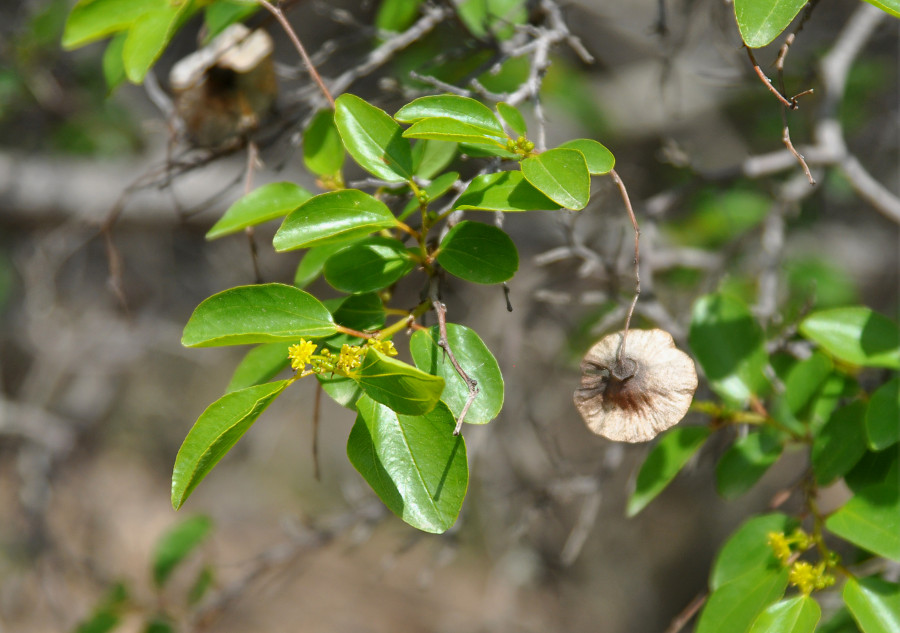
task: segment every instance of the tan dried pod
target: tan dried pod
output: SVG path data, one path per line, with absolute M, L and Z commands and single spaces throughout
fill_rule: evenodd
M 622 331 L 603 338 L 588 351 L 581 365 L 583 374 L 580 388 L 574 393 L 574 403 L 592 432 L 614 441 L 635 442 L 649 441 L 663 431 L 677 424 L 686 414 L 698 385 L 698 379 L 694 363 L 688 355 L 676 348 L 672 336 L 666 331 L 655 329 L 651 330 L 629 330 L 627 337 L 626 346 L 620 362 L 617 358 L 623 335 Z

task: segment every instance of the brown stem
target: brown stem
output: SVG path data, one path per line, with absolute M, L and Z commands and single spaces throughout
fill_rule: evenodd
M 315 68 L 313 63 L 293 28 L 280 8 L 272 4 L 266 0 L 257 0 L 263 7 L 271 13 L 282 26 L 291 40 L 304 62 L 307 70 L 333 109 L 335 104 L 333 97 Z
M 697 596 L 685 607 L 683 611 L 676 616 L 665 631 L 665 633 L 679 633 L 687 624 L 699 610 L 707 600 L 709 595 L 706 591 Z
M 246 175 L 244 185 L 244 195 L 248 194 L 252 188 L 255 169 L 259 164 L 258 155 L 258 147 L 253 141 L 249 141 L 247 145 L 247 160 Z M 255 239 L 255 230 L 253 226 L 249 226 L 245 228 L 245 233 L 248 239 L 254 273 L 255 283 L 261 284 L 263 281 L 259 265 L 258 249 Z
M 320 417 L 321 397 L 323 389 L 322 384 L 316 380 L 316 388 L 314 400 L 313 419 L 312 453 L 314 472 L 314 476 L 317 481 L 321 481 L 321 477 L 318 450 L 318 441 Z
M 780 93 L 774 86 L 771 81 L 762 70 L 756 60 L 751 48 L 745 45 L 745 48 L 754 70 L 768 90 L 773 93 L 780 102 L 786 107 L 790 109 L 795 109 L 798 107 L 796 103 L 789 100 Z
M 480 391 L 477 385 L 477 381 L 473 379 L 464 371 L 455 357 L 449 345 L 447 333 L 446 320 L 446 306 L 436 298 L 432 303 L 436 312 L 438 320 L 440 338 L 438 344 L 450 360 L 457 373 L 465 383 L 469 392 L 467 399 L 461 411 L 452 435 L 459 435 L 466 415 L 475 398 Z
M 634 230 L 634 261 L 635 287 L 635 294 L 633 298 L 626 317 L 622 340 L 617 356 L 617 362 L 620 362 L 626 346 L 626 342 L 632 316 L 637 302 L 641 292 L 640 271 L 640 251 L 639 246 L 640 230 L 625 185 L 616 171 L 613 168 L 609 173 L 620 192 Z

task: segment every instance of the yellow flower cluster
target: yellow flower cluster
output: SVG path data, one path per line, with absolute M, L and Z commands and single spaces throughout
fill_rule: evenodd
M 383 340 L 371 338 L 367 342 L 368 346 L 388 356 L 396 356 L 398 353 L 391 340 Z
M 347 373 L 351 372 L 361 365 L 362 358 L 365 354 L 364 347 L 343 344 L 342 348 L 336 364 L 337 368 Z
M 351 373 L 360 367 L 368 349 L 372 348 L 388 356 L 396 356 L 398 352 L 391 341 L 371 338 L 365 344 L 360 346 L 344 344 L 338 355 L 333 354 L 328 348 L 324 347 L 316 353 L 317 347 L 315 343 L 303 339 L 288 348 L 288 355 L 293 370 L 307 375 L 311 373 L 324 374 L 337 372 L 346 375 Z M 306 369 L 309 364 L 310 370 Z
M 831 586 L 835 583 L 835 577 L 826 571 L 827 563 L 823 561 L 814 566 L 810 563 L 805 561 L 799 561 L 794 563 L 791 569 L 789 577 L 790 583 L 798 588 L 804 595 L 808 595 L 814 590 L 821 590 Z
M 291 362 L 292 369 L 296 371 L 303 371 L 311 359 L 316 350 L 316 344 L 301 338 L 299 343 L 290 346 L 288 350 L 288 356 Z
M 825 560 L 815 565 L 806 561 L 795 561 L 791 566 L 789 576 L 789 582 L 796 587 L 805 595 L 809 595 L 812 591 L 825 589 L 835 583 L 835 577 L 826 570 L 838 564 L 839 560 L 838 556 L 833 552 L 827 551 Z M 768 543 L 774 554 L 784 566 L 789 564 L 791 558 L 815 546 L 816 538 L 798 527 L 788 536 L 781 532 L 769 532 L 768 537 Z

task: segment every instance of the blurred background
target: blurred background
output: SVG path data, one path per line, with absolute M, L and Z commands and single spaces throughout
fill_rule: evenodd
M 504 225 L 520 249 L 520 271 L 510 283 L 510 313 L 501 289 L 448 281 L 443 291 L 450 321 L 474 327 L 497 358 L 507 383 L 504 411 L 490 426 L 466 428 L 471 473 L 469 493 L 456 527 L 442 536 L 420 534 L 386 511 L 346 459 L 345 446 L 354 415 L 325 398 L 319 430 L 320 481 L 314 477 L 312 454 L 313 383 L 303 381 L 280 397 L 177 514 L 170 508 L 169 489 L 174 454 L 199 413 L 222 393 L 245 349 L 186 350 L 180 346 L 181 329 L 198 303 L 216 291 L 255 281 L 254 262 L 243 234 L 208 242 L 203 234 L 242 193 L 248 154 L 242 148 L 193 149 L 175 138 L 166 107 L 171 67 L 198 47 L 199 18 L 185 25 L 155 68 L 156 84 L 107 90 L 102 71 L 103 43 L 64 53 L 59 44 L 70 1 L 28 0 L 0 5 L 0 517 L 0 631 L 72 631 L 108 606 L 123 631 L 141 631 L 158 614 L 160 631 L 599 631 L 613 633 L 662 631 L 704 588 L 714 552 L 742 518 L 761 509 L 805 468 L 802 457 L 787 455 L 746 496 L 728 503 L 715 495 L 713 468 L 729 438 L 717 436 L 659 498 L 635 518 L 625 519 L 625 502 L 648 446 L 614 444 L 589 433 L 572 404 L 581 356 L 603 334 L 620 329 L 632 286 L 630 223 L 610 178 L 595 178 L 593 202 L 581 212 L 511 214 Z M 641 223 L 644 289 L 636 325 L 664 327 L 685 350 L 691 305 L 699 295 L 722 287 L 746 299 L 775 338 L 786 335 L 810 308 L 864 303 L 895 318 L 899 309 L 898 22 L 890 17 L 874 21 L 860 39 L 841 90 L 821 62 L 849 37 L 845 25 L 872 7 L 852 0 L 818 2 L 785 59 L 786 94 L 814 89 L 788 117 L 792 141 L 810 158 L 814 187 L 794 159 L 784 160 L 781 107 L 754 74 L 735 27 L 732 4 L 718 0 L 567 1 L 559 3 L 565 23 L 595 61 L 559 43 L 542 85 L 549 146 L 577 136 L 598 139 L 612 151 Z M 458 20 L 446 20 L 345 87 L 390 112 L 430 88 L 410 71 L 463 85 L 475 75 L 495 93 L 511 89 L 529 68 L 507 64 L 499 75 L 486 73 L 478 39 Z M 297 139 L 315 92 L 282 31 L 261 12 L 246 21 L 273 35 L 279 92 L 276 112 L 262 129 L 256 183 L 291 179 L 315 191 Z M 293 1 L 287 15 L 327 81 L 359 67 L 382 36 L 373 28 L 378 2 Z M 150 574 L 158 541 L 173 525 L 194 515 L 211 518 L 210 535 L 159 591 Z M 861 190 L 850 169 L 831 166 L 823 133 L 825 122 L 838 123 L 849 150 L 886 195 Z M 290 283 L 300 255 L 272 252 L 273 223 L 255 230 L 261 279 Z M 756 55 L 769 76 L 782 38 Z M 311 292 L 328 297 L 328 286 L 316 283 Z M 473 158 L 459 170 L 478 170 Z

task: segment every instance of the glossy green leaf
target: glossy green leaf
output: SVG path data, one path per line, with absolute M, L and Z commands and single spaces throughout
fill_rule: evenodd
M 114 630 L 129 607 L 128 592 L 126 586 L 119 581 L 111 587 L 89 618 L 79 623 L 75 629 L 75 633 L 107 633 Z
M 476 381 L 479 391 L 467 412 L 464 422 L 472 424 L 486 424 L 498 415 L 502 407 L 504 396 L 504 382 L 496 360 L 475 331 L 461 325 L 447 323 L 447 338 L 450 349 L 468 376 Z M 444 378 L 445 386 L 441 400 L 448 405 L 455 418 L 460 415 L 470 394 L 464 380 L 457 373 L 447 355 L 437 344 L 440 338 L 438 325 L 426 330 L 419 330 L 410 338 L 410 349 L 414 363 L 420 370 Z
M 844 480 L 847 485 L 854 493 L 858 493 L 862 489 L 875 484 L 889 483 L 893 481 L 900 481 L 900 445 L 896 444 L 887 449 L 880 451 L 867 451 L 852 469 L 844 476 Z
M 797 363 L 790 371 L 785 381 L 784 397 L 791 412 L 800 419 L 806 418 L 808 409 L 833 369 L 833 365 L 829 358 L 823 354 L 816 352 L 806 359 Z
M 440 141 L 426 140 L 419 140 L 414 144 L 412 149 L 413 173 L 420 178 L 427 179 L 433 178 L 452 162 L 457 152 L 457 144 Z
M 473 35 L 478 38 L 506 40 L 515 33 L 515 25 L 527 23 L 528 11 L 524 0 L 462 0 L 456 6 L 457 15 Z
M 424 0 L 383 0 L 376 16 L 375 25 L 379 30 L 394 32 L 401 32 L 405 30 L 413 23 Z
M 303 133 L 303 156 L 304 162 L 309 171 L 319 176 L 333 178 L 337 177 L 341 172 L 345 157 L 345 153 L 341 138 L 334 121 L 334 112 L 328 108 L 316 113 Z
M 62 46 L 66 49 L 73 49 L 93 41 L 104 38 L 116 32 L 128 29 L 132 24 L 147 12 L 159 7 L 164 0 L 80 0 L 69 14 L 62 39 Z
M 334 120 L 345 147 L 358 164 L 373 175 L 389 182 L 408 181 L 412 175 L 412 157 L 409 142 L 403 138 L 400 126 L 385 112 L 354 95 L 344 93 L 336 99 Z
M 795 520 L 781 513 L 772 513 L 751 518 L 744 523 L 730 536 L 717 555 L 710 576 L 710 589 L 715 590 L 745 575 L 761 570 L 778 570 L 781 566 L 768 543 L 768 533 L 773 532 L 789 533 L 795 526 Z
M 760 613 L 767 607 L 781 598 L 787 586 L 789 572 L 787 568 L 754 570 L 723 585 L 713 591 L 702 611 L 696 629 L 696 633 L 747 633 Z
M 498 157 L 509 160 L 519 161 L 521 156 L 507 149 L 505 145 L 502 147 L 492 145 L 460 143 L 459 148 L 460 153 L 471 158 L 487 158 Z
M 424 119 L 413 124 L 403 134 L 404 138 L 421 139 L 462 143 L 493 145 L 500 148 L 506 148 L 505 135 L 501 137 L 490 134 L 478 127 L 450 118 L 443 117 Z
M 842 360 L 859 365 L 900 369 L 900 329 L 897 324 L 886 317 L 865 307 L 856 307 L 837 308 L 815 312 L 802 321 L 799 327 L 801 333 L 807 338 L 817 343 L 830 354 Z
M 748 491 L 780 457 L 782 450 L 781 439 L 777 433 L 765 429 L 759 432 L 751 432 L 736 441 L 721 457 L 716 467 L 716 487 L 719 494 L 728 500 L 741 495 Z
M 156 8 L 143 14 L 133 23 L 123 46 L 123 62 L 127 78 L 134 83 L 140 84 L 149 70 L 165 49 L 177 29 L 195 9 L 193 2 L 186 1 L 175 4 L 163 2 Z
M 852 469 L 866 451 L 866 440 L 864 424 L 866 412 L 866 404 L 858 400 L 835 411 L 819 433 L 814 437 L 811 455 L 812 465 L 816 480 L 821 485 L 828 485 Z
M 489 136 L 506 138 L 503 127 L 488 107 L 478 101 L 467 97 L 446 94 L 418 98 L 400 109 L 394 116 L 397 121 L 407 124 L 415 124 L 425 119 L 439 118 L 452 120 L 465 125 L 466 129 L 478 131 L 478 136 Z
M 821 609 L 816 601 L 808 596 L 800 595 L 772 604 L 761 613 L 751 627 L 750 633 L 813 633 L 821 616 Z
M 373 349 L 369 348 L 360 368 L 356 372 L 354 377 L 365 394 L 373 400 L 387 406 L 398 413 L 409 415 L 420 415 L 431 411 L 439 400 L 445 384 L 443 378 L 425 373 L 401 361 L 389 357 Z
M 895 480 L 888 483 L 870 486 L 860 489 L 843 507 L 826 519 L 826 526 L 828 530 L 859 547 L 889 559 L 900 562 L 900 489 L 900 484 Z
M 629 498 L 626 511 L 627 516 L 632 517 L 638 513 L 666 487 L 702 445 L 711 433 L 708 426 L 680 426 L 667 431 L 648 454 L 642 465 L 637 477 L 635 489 Z
M 177 455 L 173 472 L 171 501 L 174 508 L 179 509 L 201 481 L 244 434 L 262 413 L 288 385 L 288 381 L 280 381 L 251 387 L 227 394 L 210 405 L 198 419 L 184 441 Z
M 321 275 L 325 263 L 333 254 L 350 245 L 354 241 L 352 238 L 347 241 L 328 244 L 311 248 L 304 254 L 299 263 L 295 272 L 294 283 L 297 287 L 304 288 L 310 284 Z
M 226 389 L 226 393 L 228 393 L 266 382 L 273 378 L 290 364 L 288 350 L 290 343 L 278 342 L 255 346 L 247 353 L 236 368 Z
M 812 404 L 809 420 L 810 430 L 814 435 L 818 434 L 831 417 L 838 405 L 859 394 L 859 386 L 854 379 L 842 373 L 835 372 L 827 377 Z
M 116 34 L 108 43 L 104 52 L 102 63 L 103 71 L 107 87 L 107 93 L 110 93 L 124 81 L 126 77 L 122 56 L 125 41 L 127 37 L 127 32 L 121 31 Z
M 723 398 L 742 407 L 752 395 L 763 393 L 767 386 L 767 381 L 763 373 L 768 361 L 762 330 L 747 307 L 740 299 L 724 294 L 717 293 L 701 297 L 694 305 L 689 336 L 690 347 L 704 370 L 713 390 Z
M 424 191 L 427 196 L 429 205 L 438 199 L 450 190 L 459 178 L 458 172 L 447 172 L 432 181 L 429 185 L 424 188 Z M 412 197 L 408 202 L 399 216 L 398 219 L 402 221 L 422 205 L 417 198 Z
M 571 149 L 553 149 L 522 161 L 521 170 L 528 182 L 562 207 L 574 210 L 584 209 L 590 198 L 590 176 L 584 156 L 581 152 Z
M 242 286 L 223 291 L 204 300 L 194 311 L 183 332 L 182 344 L 188 347 L 203 347 L 285 341 L 293 341 L 301 337 L 310 338 L 324 337 L 335 333 L 336 329 L 330 312 L 313 296 L 295 287 L 274 283 L 258 285 Z
M 505 171 L 478 176 L 472 180 L 466 189 L 456 201 L 453 207 L 462 210 L 477 210 L 510 212 L 540 210 L 559 210 L 559 205 L 532 186 L 519 171 Z
M 787 28 L 806 3 L 806 0 L 734 0 L 735 14 L 742 39 L 750 48 L 757 48 L 768 45 Z
M 358 416 L 348 439 L 347 452 L 350 461 L 389 509 L 408 524 L 426 532 L 442 533 L 454 524 L 461 508 L 468 484 L 468 471 L 465 442 L 461 436 L 453 436 L 454 418 L 447 406 L 440 402 L 430 413 L 415 416 L 401 415 L 367 397 L 362 397 L 357 403 Z
M 348 241 L 356 237 L 361 237 L 382 229 L 394 227 L 398 222 L 386 205 L 368 194 L 354 189 L 348 189 L 320 194 L 308 200 L 288 215 L 273 238 L 273 245 L 278 252 Z
M 415 266 L 405 246 L 397 240 L 373 235 L 333 254 L 325 263 L 324 272 L 326 280 L 335 288 L 344 292 L 357 293 L 373 292 L 390 286 L 409 272 Z
M 355 410 L 356 403 L 363 394 L 362 390 L 357 382 L 351 378 L 345 377 L 336 374 L 332 376 L 315 375 L 324 391 L 336 402 L 343 407 Z
M 580 152 L 584 155 L 589 172 L 593 175 L 601 175 L 610 172 L 614 167 L 615 163 L 615 159 L 613 155 L 605 146 L 598 142 L 590 139 L 576 139 L 561 144 L 558 148 L 568 149 L 572 149 Z
M 864 0 L 896 18 L 900 18 L 900 1 L 896 0 Z
M 865 425 L 869 449 L 882 450 L 900 441 L 900 378 L 895 376 L 876 390 L 872 395 L 866 412 Z
M 340 304 L 333 312 L 335 322 L 345 327 L 361 331 L 369 331 L 381 328 L 385 322 L 386 315 L 383 303 L 380 297 L 374 293 L 352 295 L 343 299 Z
M 242 0 L 216 0 L 205 8 L 204 19 L 207 32 L 205 42 L 209 41 L 232 24 L 243 21 L 254 14 L 261 6 L 256 1 Z
M 491 225 L 469 221 L 462 221 L 449 231 L 441 243 L 437 256 L 438 263 L 449 273 L 468 281 L 484 284 L 500 283 L 511 279 L 518 268 L 518 253 L 512 240 L 503 230 Z
M 496 107 L 500 115 L 509 127 L 517 134 L 523 136 L 527 134 L 527 124 L 521 112 L 514 106 L 503 102 L 499 102 Z
M 856 624 L 850 612 L 846 607 L 842 607 L 836 612 L 826 621 L 821 624 L 817 630 L 817 633 L 860 633 L 859 629 Z
M 842 595 L 843 599 L 863 633 L 894 633 L 900 630 L 900 585 L 873 576 L 859 579 L 849 578 L 846 583 Z
M 205 516 L 196 516 L 185 520 L 173 526 L 157 542 L 153 556 L 152 569 L 154 582 L 157 587 L 162 587 L 166 582 L 176 567 L 198 546 L 205 540 L 212 530 L 212 522 L 210 518 Z
M 233 203 L 219 220 L 206 234 L 206 239 L 211 240 L 238 232 L 248 227 L 285 216 L 311 198 L 312 194 L 304 188 L 291 182 L 275 182 L 256 188 Z

